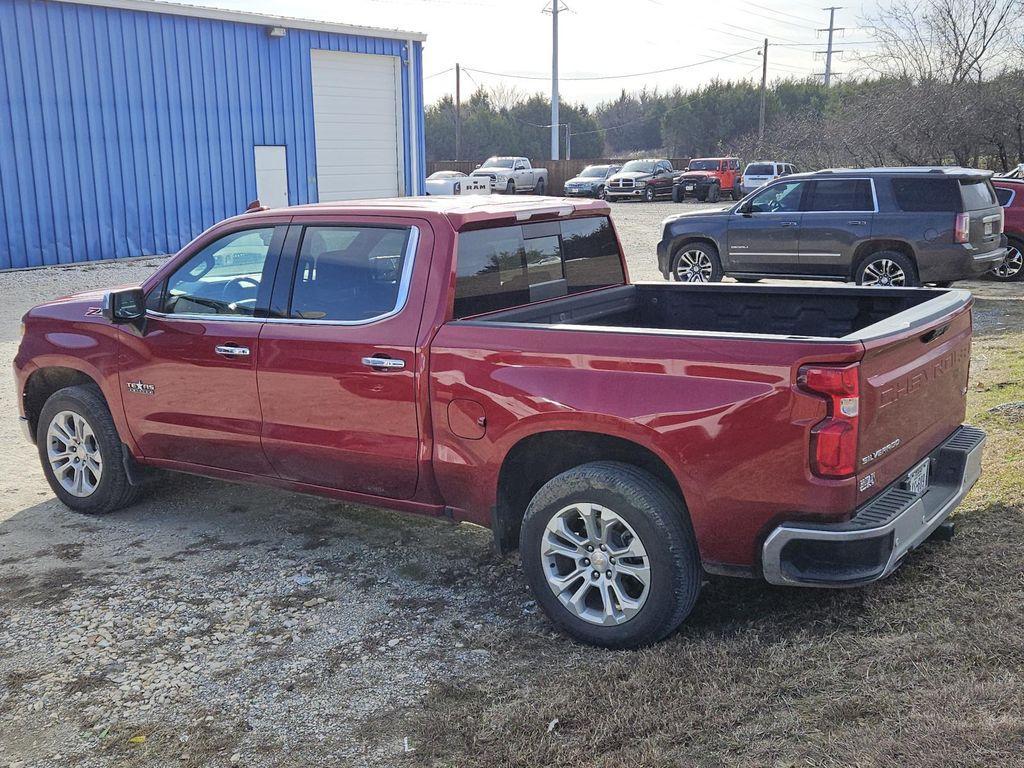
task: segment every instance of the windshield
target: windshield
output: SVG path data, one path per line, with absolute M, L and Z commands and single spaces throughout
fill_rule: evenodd
M 653 173 L 655 165 L 655 161 L 645 160 L 634 160 L 624 164 L 622 168 L 622 172 L 636 172 Z
M 720 165 L 720 160 L 699 159 L 697 160 L 691 160 L 688 166 L 688 170 L 718 170 Z
M 580 174 L 580 177 L 587 178 L 603 178 L 606 174 L 610 166 L 603 165 L 587 166 Z
M 489 168 L 512 168 L 514 163 L 514 158 L 510 157 L 490 157 L 483 163 L 482 167 Z
M 752 164 L 747 167 L 745 174 L 755 176 L 771 176 L 775 175 L 775 170 L 772 164 L 763 163 L 761 164 Z

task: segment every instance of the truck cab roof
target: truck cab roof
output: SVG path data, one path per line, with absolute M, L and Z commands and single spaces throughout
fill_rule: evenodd
M 475 195 L 471 196 L 422 196 L 327 202 L 264 210 L 241 214 L 246 220 L 286 215 L 299 216 L 323 216 L 370 213 L 382 216 L 415 216 L 445 218 L 456 232 L 482 223 L 506 220 L 511 222 L 584 215 L 607 215 L 611 209 L 606 202 L 596 199 L 577 199 L 546 197 L 512 197 L 500 195 Z

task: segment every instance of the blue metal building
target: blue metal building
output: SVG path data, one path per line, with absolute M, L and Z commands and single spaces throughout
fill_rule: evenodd
M 421 193 L 425 172 L 421 34 L 265 16 L 143 0 L 0 0 L 0 270 L 174 252 L 214 222 L 241 212 L 254 198 L 273 205 Z

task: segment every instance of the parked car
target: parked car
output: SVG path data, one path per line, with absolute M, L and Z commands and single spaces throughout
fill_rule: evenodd
M 1016 166 L 1012 169 L 1005 173 L 1001 174 L 1000 178 L 1009 179 L 1024 179 L 1024 162 Z
M 606 203 L 499 200 L 481 196 L 328 203 L 241 215 L 207 230 L 138 287 L 78 294 L 29 310 L 14 367 L 22 423 L 37 446 L 44 474 L 59 499 L 73 510 L 98 515 L 129 505 L 141 495 L 148 467 L 251 482 L 490 526 L 501 551 L 517 546 L 535 598 L 555 624 L 579 640 L 609 647 L 632 647 L 664 639 L 691 611 L 707 572 L 757 577 L 779 585 L 854 586 L 885 578 L 942 523 L 979 477 L 984 433 L 963 425 L 971 339 L 971 296 L 967 291 L 631 284 Z
M 941 168 L 882 168 L 851 170 L 831 170 L 789 176 L 772 183 L 730 207 L 695 211 L 667 218 L 658 251 L 659 269 L 666 278 L 694 282 L 720 281 L 725 274 L 745 281 L 781 275 L 794 278 L 851 280 L 860 285 L 917 286 L 926 283 L 946 285 L 953 281 L 979 276 L 1003 260 L 1007 250 L 1002 244 L 1003 211 L 996 198 L 989 172 L 945 167 Z
M 571 197 L 589 197 L 605 199 L 606 179 L 620 170 L 620 165 L 589 165 L 582 170 L 580 174 L 566 181 L 564 187 L 564 195 Z
M 627 161 L 619 171 L 609 176 L 606 182 L 606 199 L 612 203 L 624 199 L 641 199 L 648 202 L 652 202 L 659 198 L 667 198 L 671 196 L 674 183 L 679 174 L 668 159 L 640 159 Z
M 741 177 L 741 194 L 745 195 L 762 186 L 783 176 L 791 175 L 797 172 L 795 166 L 789 163 L 770 161 L 758 161 L 747 165 Z
M 1003 261 L 995 266 L 989 274 L 990 278 L 1003 282 L 1014 282 L 1024 280 L 1024 179 L 994 178 L 993 183 L 998 200 L 1004 211 L 1004 233 L 1007 239 L 1007 252 Z
M 482 177 L 473 177 L 458 171 L 445 170 L 436 172 L 427 177 L 425 184 L 427 195 L 453 195 L 490 194 L 491 190 L 489 179 Z
M 731 195 L 734 200 L 738 200 L 742 195 L 740 189 L 740 159 L 732 157 L 724 158 L 697 158 L 689 161 L 686 171 L 677 178 L 672 193 L 673 201 L 678 202 L 684 200 L 686 196 L 694 197 L 700 201 L 717 202 L 723 194 Z
M 472 172 L 473 177 L 487 177 L 494 192 L 509 194 L 525 192 L 533 192 L 539 195 L 543 195 L 547 186 L 548 170 L 541 168 L 533 168 L 528 157 L 497 156 L 489 158 L 479 167 Z

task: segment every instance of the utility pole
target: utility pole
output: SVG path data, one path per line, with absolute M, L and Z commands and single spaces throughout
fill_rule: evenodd
M 460 64 L 456 62 L 455 69 L 455 159 L 458 162 L 461 158 L 461 102 L 460 81 L 461 77 Z
M 571 160 L 571 124 L 567 122 L 565 126 L 566 130 L 566 136 L 565 140 L 566 152 L 566 160 Z
M 551 103 L 551 160 L 559 160 L 559 95 L 558 72 L 558 48 L 559 44 L 558 29 L 558 16 L 561 0 L 551 0 L 552 28 L 552 80 Z
M 826 88 L 830 87 L 833 74 L 832 65 L 833 55 L 841 52 L 833 49 L 834 33 L 844 29 L 835 27 L 835 12 L 843 7 L 832 6 L 822 9 L 830 12 L 829 27 L 820 29 L 818 31 L 828 33 L 827 44 L 827 50 L 817 52 L 825 54 L 825 70 L 823 76 L 823 83 Z
M 758 129 L 758 146 L 759 150 L 763 140 L 765 125 L 766 97 L 767 73 L 768 51 L 769 40 L 765 37 L 762 52 L 762 74 L 760 94 L 759 126 Z

